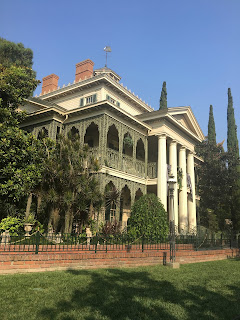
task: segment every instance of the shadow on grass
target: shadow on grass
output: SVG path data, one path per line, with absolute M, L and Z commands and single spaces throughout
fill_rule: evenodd
M 74 289 L 70 299 L 63 300 L 56 302 L 55 308 L 46 308 L 41 311 L 39 316 L 45 319 L 50 319 L 75 320 L 79 319 L 92 320 L 106 319 L 113 320 L 139 320 L 152 319 L 156 320 L 161 319 L 166 320 L 189 319 L 227 320 L 237 319 L 240 315 L 240 288 L 234 285 L 225 287 L 227 291 L 223 294 L 213 290 L 206 289 L 207 284 L 199 285 L 191 285 L 187 287 L 179 289 L 172 282 L 164 280 L 155 280 L 150 273 L 142 271 L 132 271 L 120 269 L 109 269 L 104 272 L 68 270 L 67 272 L 77 277 L 86 276 L 91 276 L 91 283 L 86 286 L 79 289 Z

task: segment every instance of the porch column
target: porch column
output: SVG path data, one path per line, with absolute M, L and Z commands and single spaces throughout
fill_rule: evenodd
M 173 139 L 170 143 L 169 150 L 169 163 L 171 167 L 171 171 L 175 179 L 177 180 L 177 142 L 174 140 Z M 176 185 L 173 193 L 174 199 L 173 197 L 174 211 L 174 216 L 175 226 L 178 226 L 178 191 Z
M 167 173 L 166 154 L 166 135 L 164 134 L 159 136 L 158 137 L 158 167 L 157 186 L 157 195 L 160 199 L 166 211 L 167 211 Z
M 182 185 L 181 189 L 179 193 L 179 220 L 180 232 L 183 231 L 187 231 L 188 223 L 187 204 L 187 188 L 186 169 L 186 151 L 185 147 L 181 147 L 179 153 L 179 166 L 182 170 Z
M 191 179 L 192 191 L 191 195 L 188 198 L 188 219 L 189 229 L 192 230 L 192 229 L 196 229 L 196 208 L 195 189 L 195 182 L 194 163 L 194 157 L 193 152 L 189 152 L 187 156 L 187 171 L 190 176 Z

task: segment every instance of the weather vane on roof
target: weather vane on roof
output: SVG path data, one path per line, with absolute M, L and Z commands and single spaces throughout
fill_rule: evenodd
M 104 49 L 104 50 L 106 53 L 106 62 L 105 67 L 107 67 L 107 53 L 112 51 L 110 46 L 106 46 Z

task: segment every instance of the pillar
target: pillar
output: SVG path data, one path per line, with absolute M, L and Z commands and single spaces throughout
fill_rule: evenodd
M 166 154 L 166 135 L 162 135 L 158 136 L 158 166 L 157 185 L 157 195 L 160 199 L 166 211 L 167 209 L 167 173 Z
M 177 142 L 174 140 L 173 139 L 170 143 L 169 150 L 169 163 L 171 166 L 171 171 L 173 175 L 177 182 Z M 173 194 L 173 204 L 174 216 L 175 226 L 178 226 L 178 192 L 177 187 L 176 185 Z
M 179 153 L 179 166 L 182 170 L 182 185 L 181 189 L 179 193 L 179 220 L 180 232 L 183 231 L 187 231 L 188 223 L 187 204 L 187 188 L 186 169 L 186 151 L 185 147 L 181 147 Z
M 192 187 L 192 193 L 188 198 L 188 218 L 189 230 L 196 230 L 196 208 L 195 189 L 195 181 L 194 162 L 194 157 L 193 152 L 189 152 L 187 156 L 187 173 L 190 175 Z

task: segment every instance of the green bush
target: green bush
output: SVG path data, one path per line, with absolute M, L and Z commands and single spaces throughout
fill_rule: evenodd
M 131 215 L 128 221 L 128 234 L 132 237 L 137 238 L 143 236 L 146 238 L 153 239 L 165 238 L 168 234 L 169 230 L 169 227 L 167 219 L 167 213 L 164 208 L 162 204 L 156 195 L 152 194 L 148 194 L 143 196 L 138 200 L 134 204 L 131 210 Z
M 15 236 L 19 234 L 19 233 L 23 233 L 23 220 L 19 218 L 15 217 L 10 217 L 9 215 L 9 217 L 2 219 L 0 223 L 0 233 L 4 232 L 5 230 L 9 230 L 10 234 L 10 235 Z

